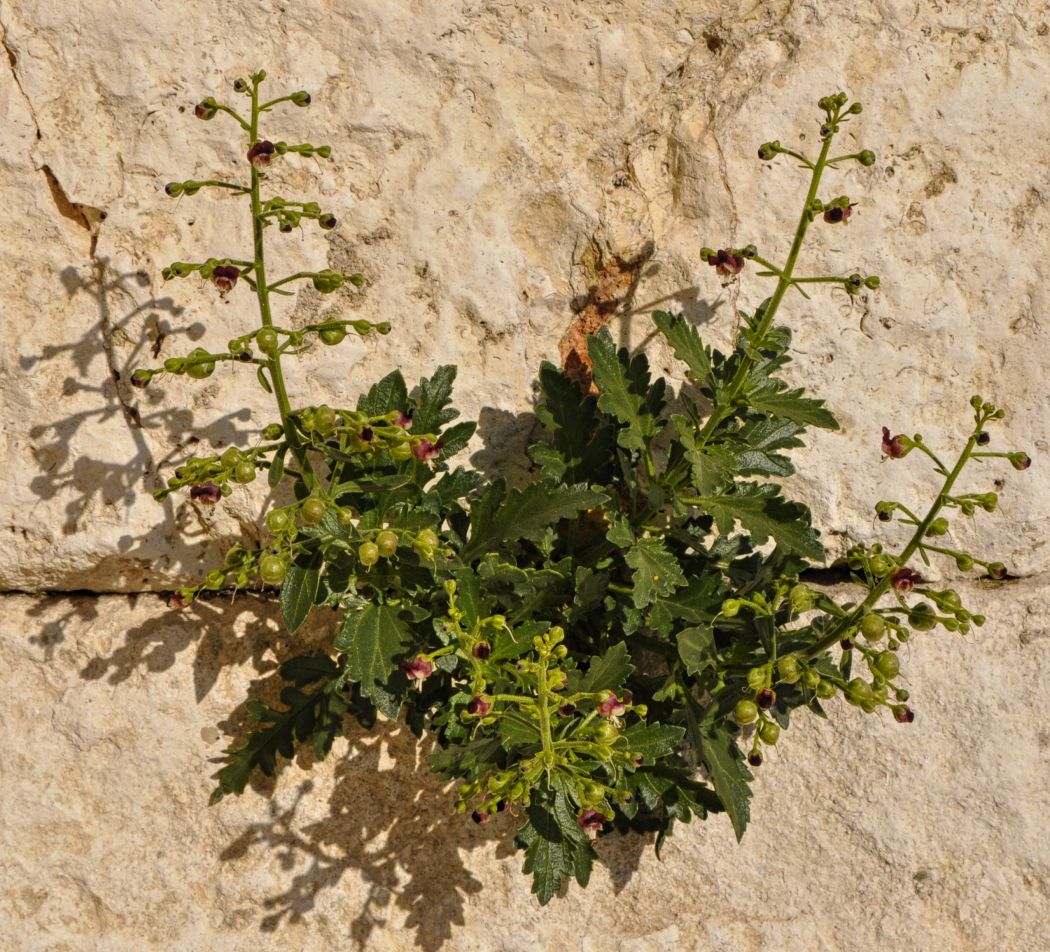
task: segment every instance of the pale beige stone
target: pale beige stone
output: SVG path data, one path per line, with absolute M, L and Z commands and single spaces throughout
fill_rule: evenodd
M 261 600 L 200 602 L 191 613 L 170 613 L 155 596 L 1 597 L 0 656 L 9 701 L 0 709 L 0 788 L 4 790 L 0 846 L 0 947 L 22 950 L 239 950 L 347 947 L 389 950 L 693 950 L 697 952 L 888 949 L 898 952 L 996 952 L 1050 947 L 1050 736 L 1042 719 L 1042 686 L 1050 661 L 1050 633 L 1044 612 L 1045 586 L 1031 581 L 962 591 L 964 602 L 985 605 L 990 623 L 969 640 L 944 634 L 919 637 L 903 655 L 918 720 L 909 727 L 832 702 L 826 723 L 801 712 L 758 774 L 750 828 L 739 846 L 724 816 L 677 829 L 659 862 L 641 837 L 605 837 L 590 888 L 571 887 L 541 910 L 509 846 L 515 820 L 504 814 L 480 828 L 452 811 L 453 795 L 426 770 L 420 749 L 405 729 L 385 724 L 371 736 L 352 728 L 322 765 L 285 764 L 276 782 L 260 781 L 244 796 L 207 807 L 213 763 L 234 727 L 229 715 L 293 650 Z M 322 617 L 306 642 L 332 635 Z
M 390 337 L 311 353 L 291 386 L 297 400 L 350 404 L 362 387 L 398 364 L 412 380 L 448 361 L 461 365 L 460 405 L 483 425 L 471 452 L 477 463 L 521 474 L 535 368 L 551 358 L 599 259 L 653 249 L 628 312 L 611 325 L 621 340 L 649 348 L 657 370 L 681 374 L 651 335 L 647 314 L 654 305 L 684 307 L 718 345 L 730 340 L 734 307 L 755 307 L 765 288 L 753 275 L 724 290 L 697 255 L 700 246 L 754 240 L 773 258 L 782 256 L 800 203 L 802 179 L 785 160 L 766 167 L 753 154 L 765 138 L 813 147 L 816 97 L 841 87 L 864 101 L 856 145 L 876 148 L 879 164 L 829 176 L 825 196 L 846 192 L 859 203 L 849 228 L 816 227 L 803 269 L 877 272 L 884 289 L 850 300 L 840 291 L 789 300 L 781 314 L 796 334 L 797 360 L 790 375 L 828 400 L 844 429 L 812 436 L 793 487 L 813 508 L 835 558 L 855 539 L 872 540 L 871 504 L 889 491 L 916 502 L 929 497 L 931 482 L 921 464 L 879 463 L 878 428 L 922 432 L 946 452 L 965 424 L 969 393 L 978 391 L 1010 409 L 995 445 L 1026 448 L 1036 463 L 1024 477 L 1007 470 L 999 514 L 957 527 L 959 540 L 996 554 L 1023 576 L 1047 570 L 1046 287 L 1050 41 L 1045 3 L 764 2 L 744 9 L 709 3 L 326 3 L 202 5 L 170 2 L 120 7 L 96 0 L 70 5 L 23 0 L 0 11 L 9 68 L 0 71 L 0 187 L 9 224 L 0 237 L 7 267 L 0 298 L 9 344 L 0 359 L 0 446 L 5 462 L 0 586 L 12 589 L 158 590 L 199 576 L 235 538 L 254 540 L 263 497 L 241 490 L 224 512 L 202 514 L 182 499 L 158 507 L 148 494 L 200 437 L 206 446 L 248 440 L 274 413 L 248 373 L 223 367 L 206 385 L 164 381 L 143 396 L 126 385 L 163 333 L 158 360 L 252 327 L 250 297 L 239 288 L 226 303 L 193 280 L 161 283 L 163 264 L 245 247 L 248 226 L 235 200 L 204 194 L 171 202 L 161 192 L 166 180 L 235 171 L 244 151 L 230 122 L 193 120 L 192 104 L 204 94 L 228 95 L 231 79 L 265 65 L 276 89 L 309 88 L 316 104 L 272 119 L 280 134 L 331 143 L 333 162 L 287 161 L 276 178 L 287 194 L 316 195 L 340 216 L 337 230 L 272 240 L 274 268 L 329 264 L 362 269 L 370 284 L 322 301 L 310 290 L 284 302 L 281 317 L 293 322 L 315 313 L 356 313 L 396 325 Z M 982 488 L 1004 474 L 990 466 Z

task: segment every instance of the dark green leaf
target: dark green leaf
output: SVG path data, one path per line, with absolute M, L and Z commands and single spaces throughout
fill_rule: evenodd
M 446 365 L 439 368 L 431 378 L 422 380 L 420 384 L 420 392 L 413 415 L 411 428 L 413 433 L 438 433 L 442 426 L 459 415 L 457 411 L 449 407 L 452 388 L 456 375 L 456 366 Z
M 408 399 L 407 388 L 400 370 L 395 370 L 377 383 L 372 386 L 367 395 L 362 395 L 358 400 L 358 410 L 373 417 L 380 416 L 396 410 L 404 412 L 408 407 Z
M 494 484 L 478 504 L 472 507 L 471 531 L 469 541 L 460 554 L 467 562 L 488 551 L 495 550 L 503 543 L 538 538 L 548 526 L 563 518 L 574 516 L 579 511 L 592 508 L 606 502 L 608 497 L 592 490 L 584 484 L 569 486 L 555 484 L 544 479 L 521 490 L 512 490 L 497 510 L 493 504 L 499 500 L 498 482 Z
M 676 751 L 685 733 L 685 728 L 676 725 L 656 723 L 650 724 L 639 722 L 623 731 L 623 735 L 627 738 L 631 752 L 642 755 L 647 763 L 652 763 L 658 759 L 670 756 Z
M 709 724 L 702 724 L 694 737 L 699 743 L 699 755 L 709 771 L 712 784 L 731 821 L 738 840 L 742 838 L 750 817 L 749 806 L 751 791 L 748 785 L 753 778 L 744 763 L 744 758 L 731 734 L 723 727 L 715 727 Z
M 591 361 L 594 380 L 599 389 L 598 407 L 616 418 L 624 425 L 618 433 L 618 442 L 624 449 L 642 451 L 656 432 L 656 419 L 645 407 L 645 391 L 639 393 L 634 381 L 628 376 L 629 367 L 625 367 L 627 353 L 625 349 L 618 354 L 609 332 L 603 329 L 601 333 L 588 338 L 588 350 Z
M 378 708 L 389 716 L 396 717 L 400 704 L 396 702 L 388 686 L 389 679 L 396 667 L 394 658 L 406 652 L 413 640 L 411 632 L 399 616 L 398 610 L 393 606 L 371 604 L 363 610 L 346 614 L 342 628 L 335 638 L 335 648 L 346 655 L 346 670 L 350 678 L 360 684 L 362 694 L 372 699 Z
M 604 654 L 591 660 L 590 666 L 580 679 L 577 687 L 571 688 L 572 693 L 596 693 L 600 691 L 619 689 L 634 669 L 625 642 L 621 641 L 607 650 Z
M 679 656 L 687 673 L 694 676 L 707 667 L 715 667 L 717 663 L 716 649 L 713 628 L 705 626 L 685 628 L 677 634 L 677 643 Z
M 666 596 L 685 583 L 685 577 L 675 557 L 664 545 L 660 538 L 644 538 L 634 544 L 624 555 L 626 563 L 634 570 L 632 577 L 634 585 L 632 597 L 635 608 L 643 608 L 650 604 L 658 596 Z
M 709 354 L 702 342 L 696 328 L 681 315 L 673 315 L 657 310 L 652 315 L 655 324 L 671 346 L 676 356 L 688 366 L 691 379 L 701 386 L 710 386 L 713 379 Z
M 597 410 L 597 401 L 594 396 L 581 393 L 579 385 L 551 364 L 543 362 L 538 376 L 544 400 L 536 407 L 536 414 L 551 436 L 554 445 L 538 444 L 530 448 L 530 455 L 552 475 L 560 479 L 563 475 L 568 483 L 586 482 L 591 483 L 604 479 L 609 467 L 614 437 L 613 428 L 603 422 Z
M 269 394 L 273 393 L 272 387 L 264 372 L 264 368 L 261 364 L 257 369 L 257 379 L 261 387 Z
M 444 456 L 452 456 L 466 447 L 477 428 L 477 424 L 472 421 L 464 421 L 448 428 L 442 432 L 441 437 L 442 452 Z
M 290 566 L 281 587 L 280 602 L 285 626 L 290 633 L 296 632 L 305 620 L 315 602 L 319 587 L 322 562 L 322 556 L 316 553 L 307 560 L 294 563 Z
M 274 452 L 270 464 L 267 477 L 268 483 L 271 488 L 276 488 L 280 483 L 284 475 L 284 466 L 285 456 L 287 449 L 287 444 L 281 444 Z
M 824 400 L 803 397 L 804 389 L 786 390 L 784 384 L 778 380 L 766 378 L 758 385 L 747 389 L 744 400 L 754 410 L 790 420 L 801 425 L 811 425 L 832 430 L 839 429 L 838 423 L 830 412 L 824 408 Z
M 727 535 L 733 532 L 737 520 L 757 545 L 763 545 L 771 536 L 784 551 L 815 560 L 823 560 L 824 550 L 810 524 L 810 514 L 808 508 L 799 503 L 789 501 L 780 496 L 776 486 L 750 483 L 738 483 L 734 492 L 689 501 L 714 516 L 720 533 Z

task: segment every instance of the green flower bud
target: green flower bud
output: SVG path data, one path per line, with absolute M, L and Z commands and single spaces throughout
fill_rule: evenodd
M 781 680 L 785 683 L 792 684 L 798 682 L 801 677 L 801 670 L 797 659 L 792 654 L 778 660 L 777 670 Z
M 864 150 L 857 154 L 857 159 L 862 166 L 869 167 L 875 164 L 876 156 L 874 152 L 870 150 Z
M 764 161 L 768 161 L 772 159 L 782 150 L 779 141 L 774 140 L 762 144 L 758 150 L 758 157 Z
M 869 276 L 864 279 L 864 286 L 872 290 L 877 290 L 880 285 L 880 280 L 878 276 Z
M 306 107 L 310 105 L 312 100 L 310 95 L 308 92 L 300 90 L 290 95 L 290 101 L 297 106 L 302 107 Z
M 267 441 L 271 441 L 279 439 L 283 436 L 284 431 L 282 425 L 277 423 L 273 423 L 266 426 L 262 431 L 262 438 Z

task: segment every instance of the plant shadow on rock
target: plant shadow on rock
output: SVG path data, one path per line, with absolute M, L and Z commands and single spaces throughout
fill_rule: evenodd
M 23 371 L 68 355 L 78 374 L 65 380 L 60 399 L 88 395 L 86 408 L 33 427 L 29 432 L 42 467 L 29 486 L 42 501 L 68 496 L 62 533 L 68 537 L 84 530 L 84 520 L 95 504 L 114 509 L 131 507 L 147 482 L 157 479 L 160 468 L 203 439 L 220 446 L 241 440 L 252 412 L 246 407 L 232 411 L 198 429 L 190 409 L 163 406 L 163 392 L 157 387 L 144 394 L 130 387 L 131 370 L 159 351 L 164 341 L 175 336 L 197 341 L 205 332 L 200 322 L 175 329 L 166 317 L 181 318 L 184 310 L 167 297 L 138 300 L 150 281 L 144 272 L 115 272 L 106 258 L 99 258 L 88 273 L 69 265 L 58 276 L 69 300 L 86 293 L 96 305 L 99 318 L 77 341 L 46 346 L 39 354 L 21 357 Z M 193 527 L 194 514 L 188 508 L 178 512 L 169 501 L 157 513 L 156 527 L 137 539 L 128 534 L 119 539 L 118 553 L 107 556 L 84 577 L 112 579 L 115 590 L 156 586 L 163 575 L 200 573 L 202 563 L 218 560 L 215 545 L 204 522 Z M 85 426 L 96 427 L 123 417 L 134 451 L 130 459 L 118 461 L 97 458 L 73 448 L 72 444 Z M 175 447 L 165 459 L 155 459 L 153 433 L 163 434 L 164 443 Z M 122 345 L 133 339 L 132 330 L 139 321 L 145 326 L 138 342 L 126 352 Z M 100 357 L 106 361 L 107 378 L 92 384 Z M 74 576 L 61 582 L 72 589 L 83 583 Z
M 484 883 L 472 873 L 460 852 L 494 842 L 499 859 L 512 854 L 509 839 L 514 819 L 503 814 L 480 826 L 463 816 L 450 820 L 450 786 L 425 769 L 426 744 L 420 744 L 405 726 L 385 722 L 368 732 L 356 726 L 349 734 L 349 749 L 335 765 L 333 786 L 323 819 L 301 823 L 297 816 L 315 785 L 310 780 L 300 784 L 290 806 L 283 808 L 271 800 L 269 819 L 251 824 L 225 848 L 220 858 L 233 864 L 251 855 L 276 855 L 283 869 L 290 870 L 305 863 L 305 868 L 295 872 L 287 889 L 261 900 L 266 913 L 259 924 L 262 932 L 276 932 L 283 924 L 300 924 L 316 906 L 320 891 L 337 887 L 344 874 L 354 869 L 366 885 L 367 895 L 348 932 L 356 948 L 372 949 L 376 931 L 390 928 L 386 918 L 393 907 L 405 914 L 403 928 L 414 931 L 417 947 L 435 952 L 451 939 L 454 926 L 463 926 L 465 901 L 483 891 Z M 268 794 L 273 780 L 263 780 L 260 788 Z

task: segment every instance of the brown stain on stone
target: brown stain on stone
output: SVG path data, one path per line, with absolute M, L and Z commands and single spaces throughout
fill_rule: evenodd
M 575 306 L 577 312 L 561 339 L 559 346 L 562 366 L 566 374 L 580 385 L 582 390 L 596 393 L 591 374 L 591 364 L 587 349 L 587 337 L 599 332 L 620 308 L 630 301 L 638 284 L 642 267 L 653 256 L 654 248 L 653 242 L 647 242 L 640 252 L 630 258 L 614 254 L 606 260 L 597 249 L 593 266 L 594 277 L 583 300 Z

